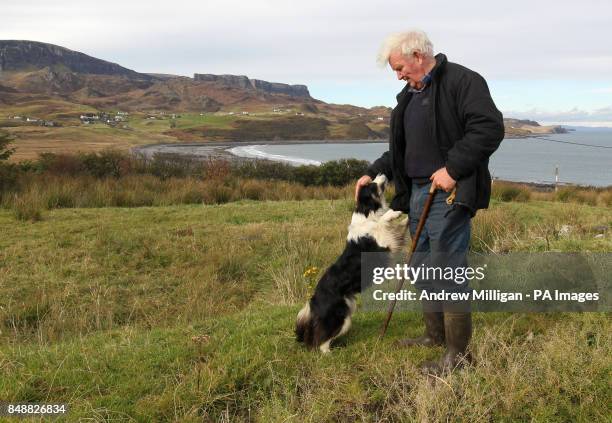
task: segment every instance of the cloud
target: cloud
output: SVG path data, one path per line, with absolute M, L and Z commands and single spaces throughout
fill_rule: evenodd
M 479 0 L 455 3 L 432 0 L 415 15 L 414 5 L 404 1 L 388 1 L 365 3 L 343 0 L 331 2 L 320 0 L 299 3 L 276 0 L 241 2 L 226 0 L 191 1 L 187 0 L 134 2 L 107 0 L 102 7 L 95 3 L 60 0 L 52 2 L 26 0 L 3 5 L 3 37 L 58 42 L 70 48 L 85 50 L 91 54 L 103 54 L 107 60 L 124 60 L 130 68 L 151 70 L 160 65 L 177 73 L 190 74 L 205 63 L 214 68 L 239 66 L 241 58 L 250 62 L 240 64 L 246 68 L 252 66 L 260 73 L 314 75 L 375 77 L 374 59 L 380 42 L 388 32 L 419 26 L 428 31 L 436 47 L 448 53 L 450 57 L 495 78 L 526 77 L 564 77 L 587 73 L 592 78 L 608 76 L 612 63 L 607 44 L 612 35 L 608 20 L 612 7 L 605 1 L 583 0 L 579 8 L 589 13 L 576 13 L 575 8 L 560 7 L 556 1 L 548 0 L 536 2 L 523 0 L 502 4 Z M 130 57 L 128 51 L 148 53 Z M 114 51 L 119 51 L 121 57 L 115 58 Z
M 476 0 L 457 2 L 431 0 L 419 6 L 404 0 L 387 0 L 368 2 L 313 0 L 306 2 L 271 0 L 208 0 L 140 1 L 108 0 L 102 4 L 70 0 L 21 0 L 3 5 L 1 38 L 6 39 L 28 39 L 54 43 L 143 72 L 157 72 L 191 75 L 196 72 L 244 74 L 254 78 L 324 87 L 332 98 L 345 101 L 332 90 L 348 81 L 371 92 L 382 83 L 392 82 L 392 73 L 377 68 L 375 58 L 382 39 L 391 32 L 420 27 L 428 32 L 436 50 L 446 53 L 450 60 L 478 71 L 488 80 L 579 80 L 600 81 L 609 86 L 612 57 L 608 43 L 612 36 L 612 28 L 609 24 L 612 3 L 598 0 L 581 0 L 579 7 L 564 7 L 554 0 L 499 2 Z M 328 98 L 323 91 L 319 98 Z M 384 97 L 394 99 L 392 93 Z

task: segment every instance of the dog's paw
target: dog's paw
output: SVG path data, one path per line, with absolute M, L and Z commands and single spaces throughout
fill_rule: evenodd
M 329 341 L 327 342 L 326 342 L 319 347 L 320 351 L 324 354 L 329 354 L 331 353 L 330 346 L 330 341 Z
M 398 211 L 390 209 L 383 215 L 381 219 L 384 221 L 388 222 L 396 219 L 402 216 L 404 214 L 400 211 Z

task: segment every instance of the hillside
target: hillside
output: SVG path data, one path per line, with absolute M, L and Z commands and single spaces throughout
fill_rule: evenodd
M 37 70 L 48 67 L 60 67 L 75 73 L 86 74 L 119 76 L 148 80 L 152 78 L 145 74 L 141 74 L 114 63 L 92 57 L 85 54 L 52 44 L 32 41 L 8 40 L 0 40 L 0 72 Z
M 0 42 L 0 70 L 3 85 L 14 89 L 25 96 L 32 95 L 44 95 L 98 108 L 119 108 L 127 111 L 146 110 L 191 111 L 216 111 L 233 104 L 240 104 L 248 107 L 277 104 L 314 101 L 305 85 L 291 85 L 252 79 L 245 76 L 225 75 L 195 74 L 193 78 L 165 75 L 139 73 L 116 64 L 59 46 L 39 42 L 10 40 Z M 18 105 L 18 101 L 12 100 L 13 104 Z
M 121 149 L 144 143 L 199 141 L 299 140 L 312 139 L 336 140 L 361 139 L 383 140 L 388 137 L 391 108 L 385 107 L 364 108 L 351 105 L 329 104 L 311 97 L 307 86 L 265 81 L 242 75 L 216 75 L 195 72 L 194 77 L 139 72 L 59 46 L 36 41 L 0 41 L 0 126 L 9 131 L 15 140 L 16 153 L 12 160 L 30 159 L 43 152 L 95 151 L 110 147 Z M 511 137 L 556 132 L 558 128 L 535 125 L 531 122 L 506 120 L 506 134 Z M 88 113 L 97 118 L 84 122 L 81 116 Z
M 542 134 L 567 133 L 566 129 L 560 126 L 542 126 L 537 122 L 530 120 L 522 120 L 510 118 L 505 118 L 504 121 L 505 129 L 507 136 L 517 137 L 521 137 Z
M 240 202 L 222 205 L 121 208 L 62 209 L 49 211 L 41 223 L 17 222 L 8 210 L 0 214 L 0 309 L 0 398 L 9 402 L 67 402 L 71 406 L 66 421 L 120 419 L 134 421 L 503 421 L 605 421 L 608 416 L 611 321 L 605 313 L 475 313 L 473 348 L 476 367 L 431 382 L 418 373 L 418 362 L 440 355 L 442 348 L 399 349 L 393 341 L 422 333 L 423 327 L 418 313 L 395 313 L 385 340 L 376 342 L 383 314 L 357 310 L 352 329 L 326 357 L 305 350 L 293 340 L 294 317 L 305 300 L 311 279 L 303 274 L 314 266 L 318 275 L 342 249 L 351 202 L 346 200 Z M 610 250 L 609 238 L 594 241 L 591 233 L 573 232 L 566 238 L 544 238 L 545 229 L 568 223 L 584 228 L 609 220 L 609 209 L 560 203 L 494 203 L 492 209 L 478 214 L 474 223 L 475 234 L 493 244 L 538 251 L 550 241 L 550 248 L 569 252 L 586 245 Z

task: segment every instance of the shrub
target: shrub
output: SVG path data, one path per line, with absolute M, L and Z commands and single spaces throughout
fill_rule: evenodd
M 205 197 L 202 191 L 195 189 L 192 189 L 188 190 L 182 194 L 181 203 L 186 204 L 196 204 L 204 202 Z
M 79 156 L 65 154 L 44 153 L 40 154 L 35 167 L 38 172 L 45 172 L 54 174 L 74 176 L 82 172 L 82 163 Z
M 4 131 L 0 131 L 0 161 L 7 160 L 13 153 L 14 152 L 14 148 L 10 148 L 8 147 L 11 141 L 11 137 L 8 133 Z
M 291 174 L 292 176 L 292 166 L 282 163 L 255 160 L 253 161 L 249 161 L 234 163 L 232 167 L 232 173 L 237 176 L 244 178 L 271 179 L 292 181 Z
M 183 178 L 189 175 L 193 175 L 201 173 L 201 167 L 195 159 L 187 158 L 181 156 L 177 154 L 155 154 L 152 160 L 148 164 L 147 173 L 150 173 L 162 179 L 165 179 L 173 177 Z
M 17 188 L 18 178 L 20 170 L 18 166 L 11 164 L 2 163 L 0 166 L 0 198 L 2 197 L 2 193 L 8 191 L 14 190 Z
M 215 180 L 227 178 L 231 173 L 232 169 L 229 161 L 222 159 L 215 159 L 209 158 L 202 163 L 202 176 L 207 179 L 215 179 Z
M 608 189 L 601 192 L 598 197 L 598 203 L 604 206 L 612 206 L 612 189 Z
M 113 150 L 106 150 L 99 153 L 92 153 L 84 154 L 79 157 L 82 171 L 98 178 L 109 177 L 113 177 L 117 178 L 130 172 L 129 158 L 123 153 Z
M 290 170 L 289 178 L 286 180 L 297 182 L 305 186 L 317 185 L 321 185 L 323 178 L 321 177 L 320 168 L 316 166 L 312 165 L 306 165 L 288 169 Z
M 237 176 L 245 178 L 270 179 L 284 180 L 291 182 L 296 182 L 306 186 L 317 185 L 324 185 L 343 186 L 347 184 L 352 183 L 364 174 L 368 165 L 367 161 L 352 159 L 344 159 L 340 160 L 327 162 L 319 166 L 310 165 L 300 166 L 293 166 L 288 164 L 260 161 L 251 161 L 235 164 L 233 168 L 233 173 Z
M 71 208 L 75 206 L 78 190 L 74 190 L 74 185 L 59 185 L 53 184 L 48 191 L 41 193 L 41 197 L 44 196 L 46 207 L 47 209 L 62 208 Z
M 491 196 L 495 199 L 506 202 L 511 201 L 515 201 L 524 202 L 529 201 L 531 195 L 531 191 L 526 187 L 512 184 L 508 184 L 502 183 L 497 182 L 492 185 L 492 191 Z
M 556 192 L 554 197 L 556 201 L 565 202 L 574 202 L 582 204 L 596 205 L 597 203 L 598 193 L 593 189 L 583 188 L 572 186 L 568 187 L 564 187 L 560 189 Z
M 42 210 L 43 208 L 41 202 L 34 196 L 20 196 L 15 198 L 12 204 L 12 208 L 15 216 L 17 220 L 26 221 L 30 221 L 34 222 L 42 220 Z
M 331 161 L 324 163 L 320 166 L 320 179 L 316 185 L 327 185 L 342 186 L 355 181 L 365 173 L 369 164 L 367 161 L 352 159 L 343 159 L 335 161 Z
M 231 188 L 221 185 L 216 184 L 210 187 L 208 191 L 209 197 L 210 202 L 218 204 L 222 204 L 231 201 L 232 197 L 232 192 Z
M 259 200 L 264 198 L 266 186 L 258 181 L 251 180 L 247 180 L 242 183 L 240 187 L 241 197 L 252 200 Z

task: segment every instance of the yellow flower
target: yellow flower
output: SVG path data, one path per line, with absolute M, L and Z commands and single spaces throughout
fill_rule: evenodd
M 310 266 L 312 267 L 307 268 L 305 272 L 304 271 L 303 276 L 309 278 L 317 275 L 319 270 L 318 267 L 314 266 Z

